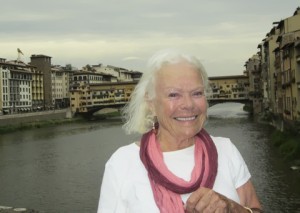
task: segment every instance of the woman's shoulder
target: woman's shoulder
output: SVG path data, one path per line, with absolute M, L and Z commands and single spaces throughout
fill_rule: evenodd
M 124 163 L 124 161 L 128 161 L 135 160 L 138 156 L 139 158 L 139 147 L 135 144 L 137 143 L 131 143 L 131 144 L 120 147 L 113 153 L 108 161 L 108 163 Z
M 230 139 L 230 138 L 215 136 L 210 135 L 211 138 L 216 146 L 217 147 L 228 147 L 233 146 L 233 144 Z
M 126 177 L 137 173 L 141 167 L 143 169 L 143 165 L 140 160 L 139 152 L 140 148 L 135 143 L 131 143 L 133 144 L 126 145 L 119 148 L 114 152 L 106 163 L 105 166 L 107 173 L 108 171 L 113 172 L 114 176 L 121 177 Z M 121 182 L 124 180 L 120 180 Z
M 231 154 L 236 154 L 238 151 L 236 147 L 232 142 L 230 139 L 231 138 L 221 137 L 211 136 L 212 139 L 217 149 L 219 155 L 222 154 L 229 156 L 233 155 Z

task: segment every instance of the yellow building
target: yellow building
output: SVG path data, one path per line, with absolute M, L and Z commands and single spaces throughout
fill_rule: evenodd
M 32 70 L 32 106 L 33 110 L 41 110 L 44 104 L 44 80 L 43 73 L 39 70 L 35 68 L 35 69 Z
M 72 76 L 72 82 L 70 92 L 70 104 L 72 113 L 86 113 L 93 112 L 98 109 L 104 107 L 111 107 L 123 105 L 127 103 L 134 88 L 137 83 L 142 75 L 141 72 L 124 71 L 121 67 L 115 74 L 115 70 L 109 69 L 111 72 L 104 72 L 95 68 L 102 67 L 101 63 L 100 65 L 86 66 L 86 68 L 80 71 L 74 72 Z M 125 73 L 130 75 L 122 79 L 123 74 L 119 76 L 120 73 Z
M 74 87 L 71 91 L 71 111 L 74 115 L 74 113 L 86 113 L 99 110 L 101 108 L 118 106 L 125 105 L 128 101 L 137 83 L 138 82 L 134 81 L 130 82 L 114 82 L 106 83 L 90 84 L 86 84 L 82 82 L 78 84 L 76 88 Z
M 243 75 L 236 75 L 234 76 L 227 76 L 209 77 L 210 86 L 211 92 L 207 93 L 207 98 L 211 100 L 216 99 L 248 99 L 249 81 L 248 77 Z

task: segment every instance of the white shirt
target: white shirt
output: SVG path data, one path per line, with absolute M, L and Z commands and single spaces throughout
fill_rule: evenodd
M 98 213 L 122 213 L 128 212 L 132 213 L 136 212 L 141 213 L 159 213 L 159 210 L 155 202 L 146 169 L 140 159 L 139 152 L 140 147 L 133 143 L 132 144 L 119 148 L 111 157 L 106 164 L 101 189 L 98 209 Z M 250 178 L 250 174 L 246 165 L 240 153 L 228 138 L 216 137 L 212 137 L 217 149 L 218 155 L 218 170 L 213 190 L 224 195 L 229 198 L 239 203 L 240 201 L 236 189 L 246 183 Z M 163 153 L 164 160 L 170 171 L 176 175 L 186 180 L 190 180 L 190 176 L 194 165 L 194 146 L 181 150 Z M 185 203 L 190 194 L 180 195 Z

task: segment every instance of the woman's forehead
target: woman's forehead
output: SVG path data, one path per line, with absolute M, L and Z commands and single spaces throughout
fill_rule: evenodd
M 197 77 L 191 78 L 180 77 L 176 78 L 176 76 L 172 76 L 172 78 L 158 78 L 157 82 L 155 86 L 157 91 L 188 91 L 201 90 L 205 89 L 205 88 L 201 79 Z
M 188 64 L 171 64 L 173 65 L 168 65 L 161 68 L 157 73 L 156 77 L 156 81 L 160 82 L 163 81 L 167 82 L 171 82 L 175 81 L 176 83 L 178 80 L 178 83 L 184 81 L 197 81 L 203 83 L 202 80 L 201 72 L 196 68 L 195 67 Z

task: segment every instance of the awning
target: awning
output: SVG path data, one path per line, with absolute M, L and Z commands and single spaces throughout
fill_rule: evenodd
M 284 49 L 290 47 L 294 45 L 294 42 L 291 42 L 287 43 L 280 48 L 280 49 Z
M 272 51 L 275 52 L 276 52 L 280 50 L 280 49 L 281 48 L 277 47 Z
M 276 42 L 280 42 L 282 40 L 282 36 L 281 35 L 279 36 L 278 37 L 277 39 Z

